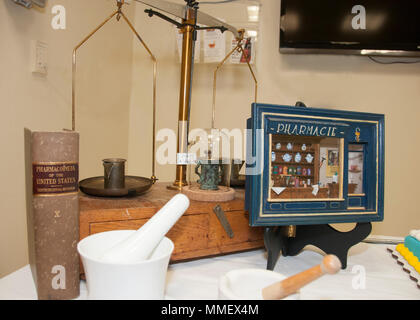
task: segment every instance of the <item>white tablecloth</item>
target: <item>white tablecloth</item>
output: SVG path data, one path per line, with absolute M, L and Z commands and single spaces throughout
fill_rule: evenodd
M 390 255 L 386 248 L 396 246 L 391 245 L 360 243 L 350 249 L 348 259 L 347 268 L 334 275 L 326 275 L 318 279 L 301 289 L 301 299 L 322 300 L 328 299 L 353 300 L 378 299 L 382 300 L 413 299 L 420 300 L 420 290 Z M 177 300 L 216 300 L 218 296 L 218 280 L 223 274 L 234 269 L 253 268 L 266 269 L 266 256 L 265 249 L 247 252 L 170 265 L 167 276 L 166 298 Z M 28 265 L 7 276 L 0 279 L 0 299 L 21 299 L 37 299 L 36 291 L 29 266 Z M 308 245 L 299 255 L 292 257 L 280 257 L 274 271 L 290 276 L 309 268 L 320 263 L 323 257 L 321 251 Z M 87 299 L 86 281 L 81 281 L 81 293 L 79 299 Z

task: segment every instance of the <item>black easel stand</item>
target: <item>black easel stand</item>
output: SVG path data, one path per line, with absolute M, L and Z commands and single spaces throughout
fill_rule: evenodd
M 295 256 L 307 245 L 313 245 L 324 251 L 327 254 L 333 254 L 338 257 L 342 264 L 342 269 L 347 268 L 347 255 L 350 248 L 364 239 L 370 234 L 372 227 L 371 222 L 365 223 L 358 223 L 354 229 L 348 232 L 341 232 L 328 225 L 304 225 L 296 226 L 296 236 L 291 238 L 287 237 L 284 233 L 284 227 L 266 227 L 264 233 L 264 240 L 268 255 L 267 266 L 267 270 L 273 270 L 281 252 L 282 256 Z

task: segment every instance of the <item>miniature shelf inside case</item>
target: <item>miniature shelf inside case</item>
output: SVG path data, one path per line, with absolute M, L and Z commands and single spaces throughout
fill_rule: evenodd
M 269 201 L 277 201 L 304 199 L 342 199 L 343 154 L 342 150 L 344 141 L 339 138 L 330 138 L 298 136 L 291 136 L 275 134 L 270 134 L 271 148 L 270 188 Z

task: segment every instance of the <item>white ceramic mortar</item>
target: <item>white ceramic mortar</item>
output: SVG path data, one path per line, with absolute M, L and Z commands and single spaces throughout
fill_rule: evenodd
M 241 269 L 230 271 L 220 278 L 219 283 L 219 300 L 262 300 L 262 289 L 272 284 L 286 279 L 287 277 L 279 273 L 267 270 L 257 269 Z M 297 300 L 301 298 L 299 292 L 285 298 L 284 300 Z
M 86 279 L 88 294 L 88 299 L 99 300 L 161 300 L 164 298 L 166 275 L 170 257 L 174 249 L 174 245 L 172 241 L 165 236 L 154 251 L 149 259 L 137 262 L 123 263 L 104 263 L 99 258 L 110 248 L 119 242 L 136 232 L 135 230 L 123 230 L 121 231 L 114 231 L 104 232 L 92 235 L 82 240 L 78 244 L 78 251 L 81 257 L 83 263 Z

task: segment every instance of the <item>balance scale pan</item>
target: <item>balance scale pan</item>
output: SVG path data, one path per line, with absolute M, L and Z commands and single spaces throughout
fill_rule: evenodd
M 80 190 L 85 193 L 89 195 L 103 197 L 118 197 L 139 195 L 149 190 L 153 184 L 151 179 L 142 177 L 130 176 L 125 176 L 125 188 L 113 189 L 106 189 L 104 186 L 104 176 L 99 176 L 97 177 L 88 178 L 79 182 L 79 186 Z

